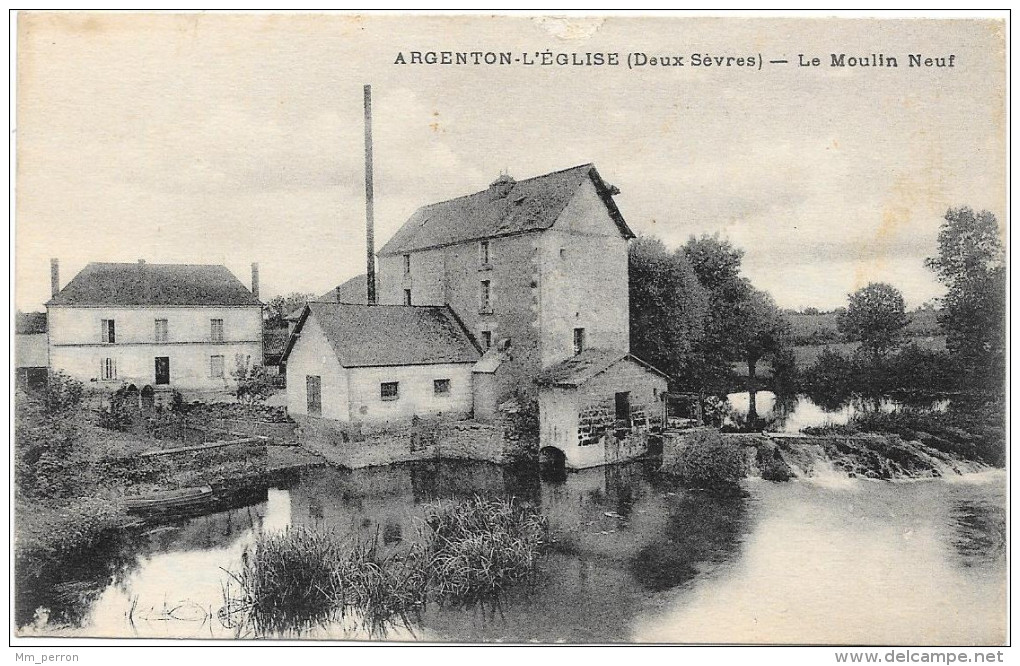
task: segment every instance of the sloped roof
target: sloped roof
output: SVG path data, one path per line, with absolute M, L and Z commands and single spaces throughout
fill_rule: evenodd
M 39 334 L 47 332 L 47 312 L 31 312 L 25 313 L 20 311 L 16 313 L 15 334 Z
M 420 365 L 451 363 L 475 363 L 481 354 L 464 327 L 448 306 L 395 306 L 313 302 L 306 305 L 299 322 L 287 345 L 282 360 L 286 361 L 308 318 L 313 316 L 322 329 L 341 365 L 345 367 Z
M 568 387 L 576 387 L 582 385 L 608 369 L 621 360 L 628 359 L 641 365 L 653 372 L 667 378 L 666 374 L 630 353 L 617 350 L 594 348 L 589 348 L 576 355 L 548 368 L 538 375 L 536 382 L 540 385 Z
M 333 289 L 315 299 L 320 302 L 335 302 L 357 304 L 367 304 L 367 274 L 361 274 L 342 283 Z
M 260 306 L 260 302 L 225 266 L 218 265 L 154 264 L 140 263 L 89 263 L 46 305 L 116 306 L 158 306 L 162 305 L 201 306 L 223 305 L 232 306 Z
M 612 198 L 614 190 L 605 184 L 592 164 L 585 164 L 564 170 L 523 180 L 500 179 L 507 184 L 505 188 L 494 187 L 469 195 L 419 208 L 380 250 L 378 255 L 391 255 L 474 240 L 551 228 L 586 177 L 591 179 L 624 237 L 631 238 L 635 236 L 627 225 Z

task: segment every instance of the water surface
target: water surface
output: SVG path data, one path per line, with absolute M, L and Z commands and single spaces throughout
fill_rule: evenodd
M 269 489 L 265 502 L 127 536 L 90 561 L 70 563 L 35 580 L 19 575 L 17 616 L 21 634 L 214 638 L 250 637 L 249 631 L 218 614 L 231 571 L 258 533 L 301 524 L 375 535 L 395 546 L 413 536 L 421 503 L 434 499 L 508 494 L 542 507 L 556 539 L 535 585 L 516 589 L 497 603 L 467 608 L 430 608 L 407 626 L 389 627 L 385 635 L 371 635 L 354 620 L 293 629 L 287 637 L 451 641 L 601 641 L 985 644 L 1005 641 L 1005 473 L 996 471 L 949 480 L 881 482 L 841 478 L 778 484 L 749 479 L 744 496 L 721 498 L 678 489 L 658 476 L 653 465 L 640 463 L 586 470 L 555 483 L 488 464 L 443 462 L 350 471 L 324 468 L 306 470 L 290 487 Z

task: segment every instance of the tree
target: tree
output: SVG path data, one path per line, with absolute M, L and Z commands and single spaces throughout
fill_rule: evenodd
M 631 347 L 637 356 L 657 366 L 684 385 L 689 381 L 696 345 L 703 335 L 709 295 L 699 282 L 689 262 L 681 251 L 669 251 L 658 238 L 642 236 L 634 240 L 629 246 L 629 284 Z
M 699 389 L 721 390 L 730 384 L 732 373 L 731 360 L 742 357 L 743 321 L 740 305 L 748 300 L 752 289 L 749 281 L 740 275 L 740 267 L 744 252 L 716 235 L 704 235 L 698 238 L 692 236 L 682 248 L 700 283 L 708 293 L 708 312 L 705 323 L 705 333 L 698 344 L 694 358 L 696 362 L 691 369 L 692 380 Z
M 318 297 L 313 293 L 293 292 L 283 296 L 277 296 L 270 300 L 266 307 L 267 324 L 273 327 L 286 327 L 286 317 L 295 311 L 301 308 L 309 301 L 313 301 Z
M 1005 328 L 1005 301 L 1006 277 L 1004 252 L 997 218 L 987 210 L 976 214 L 968 207 L 947 210 L 938 240 L 939 256 L 927 259 L 927 264 L 948 289 L 938 319 L 947 336 L 947 348 L 963 369 L 964 381 L 972 386 L 1001 390 L 1004 382 L 1006 345 Z
M 850 295 L 847 309 L 837 315 L 837 328 L 848 341 L 860 341 L 864 349 L 871 352 L 877 359 L 899 343 L 903 330 L 907 323 L 904 300 L 900 291 L 886 283 L 871 283 Z
M 780 351 L 789 332 L 789 325 L 782 312 L 768 293 L 751 287 L 747 292 L 747 297 L 736 305 L 736 318 L 739 323 L 736 342 L 737 350 L 741 359 L 747 362 L 749 379 L 755 379 L 757 363 L 766 356 L 775 354 Z

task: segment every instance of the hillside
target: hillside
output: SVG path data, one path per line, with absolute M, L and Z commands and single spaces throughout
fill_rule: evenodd
M 785 315 L 791 327 L 791 341 L 793 345 L 812 345 L 842 342 L 841 338 L 837 330 L 836 322 L 837 312 L 810 314 L 786 312 Z M 908 324 L 906 328 L 907 337 L 932 337 L 941 335 L 941 331 L 936 319 L 938 313 L 933 310 L 916 310 L 908 313 Z

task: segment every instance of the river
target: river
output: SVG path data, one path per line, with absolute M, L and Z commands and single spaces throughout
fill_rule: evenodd
M 549 519 L 554 542 L 535 584 L 515 590 L 497 604 L 470 608 L 429 608 L 419 619 L 371 636 L 354 620 L 294 629 L 282 637 L 445 641 L 644 642 L 978 644 L 1003 643 L 1006 631 L 1005 472 L 991 471 L 946 480 L 879 482 L 839 477 L 778 483 L 747 479 L 743 497 L 718 498 L 673 487 L 648 462 L 591 469 L 553 481 L 483 463 L 441 462 L 347 471 L 327 467 L 307 469 L 284 487 L 269 489 L 263 501 L 238 509 L 128 533 L 97 555 L 30 579 L 19 573 L 15 610 L 21 635 L 217 638 L 253 637 L 218 613 L 229 575 L 258 533 L 302 524 L 378 535 L 392 545 L 412 535 L 419 504 L 432 499 L 508 493 L 539 506 Z

